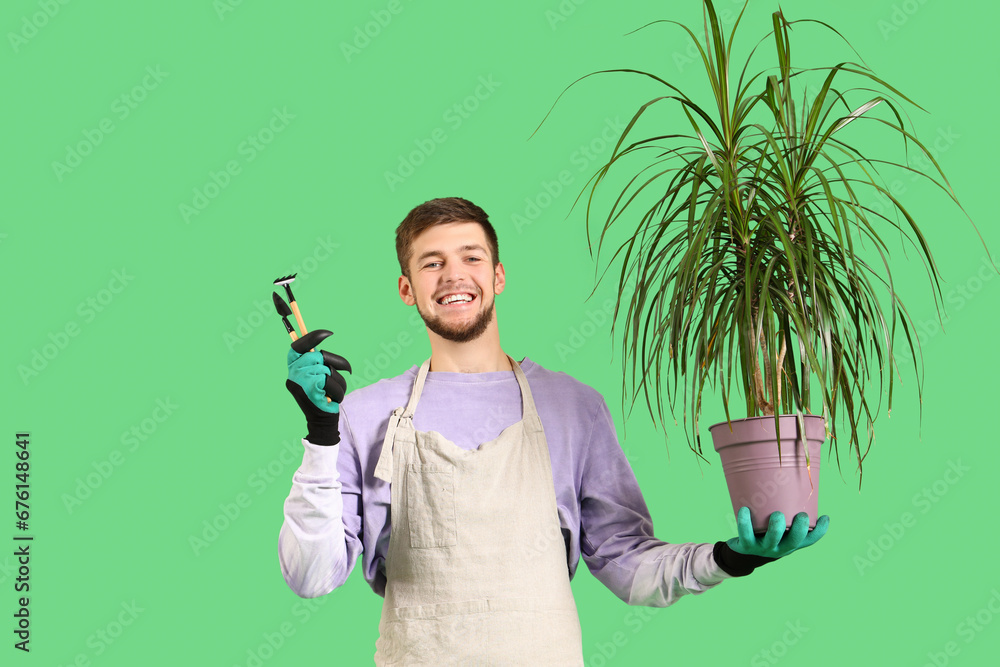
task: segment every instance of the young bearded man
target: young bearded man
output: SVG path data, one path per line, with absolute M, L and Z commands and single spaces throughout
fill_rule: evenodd
M 806 513 L 798 514 L 787 532 L 782 514 L 773 513 L 768 533 L 758 540 L 750 527 L 749 510 L 740 510 L 739 537 L 716 543 L 667 543 L 654 537 L 650 516 L 601 393 L 563 373 L 549 370 L 525 357 L 517 362 L 501 348 L 495 303 L 506 284 L 496 234 L 483 209 L 462 198 L 433 199 L 413 209 L 396 230 L 400 299 L 416 309 L 426 324 L 432 356 L 399 376 L 344 394 L 345 380 L 323 363 L 321 352 L 288 353 L 288 386 L 307 418 L 303 463 L 294 475 L 279 538 L 280 567 L 288 585 L 303 598 L 327 594 L 344 583 L 360 557 L 364 578 L 384 600 L 375 655 L 376 664 L 426 664 L 583 665 L 581 631 L 570 583 L 581 557 L 596 577 L 628 605 L 668 606 L 687 593 L 699 593 L 818 540 L 828 528 L 825 515 L 810 532 Z M 540 295 L 552 286 L 538 285 Z

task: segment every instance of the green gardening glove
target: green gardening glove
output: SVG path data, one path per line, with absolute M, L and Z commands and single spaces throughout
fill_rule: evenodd
M 759 538 L 755 535 L 752 527 L 750 509 L 744 506 L 737 512 L 737 527 L 739 535 L 724 542 L 716 543 L 713 555 L 722 569 L 733 576 L 743 576 L 752 572 L 754 568 L 781 558 L 797 550 L 814 544 L 826 533 L 829 523 L 829 515 L 820 516 L 813 530 L 809 531 L 809 516 L 804 511 L 797 514 L 786 532 L 784 515 L 780 512 L 773 512 L 770 516 L 768 528 L 765 534 Z
M 287 353 L 288 381 L 297 384 L 311 401 L 313 407 L 321 411 L 329 413 L 339 413 L 339 402 L 327 402 L 326 386 L 328 377 L 332 375 L 331 369 L 325 365 L 321 351 L 315 351 L 301 354 L 290 348 Z
M 342 357 L 323 350 L 309 351 L 330 335 L 329 331 L 320 329 L 309 333 L 293 342 L 287 354 L 288 378 L 285 386 L 293 396 L 306 418 L 308 430 L 306 439 L 313 444 L 331 446 L 340 442 L 339 421 L 340 403 L 346 394 L 346 381 L 338 370 L 352 371 L 349 362 Z

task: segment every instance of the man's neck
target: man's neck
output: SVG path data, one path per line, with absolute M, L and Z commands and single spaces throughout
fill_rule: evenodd
M 469 343 L 444 346 L 432 350 L 429 372 L 485 373 L 489 372 L 512 371 L 513 367 L 509 358 L 499 345 L 487 347 L 478 347 Z

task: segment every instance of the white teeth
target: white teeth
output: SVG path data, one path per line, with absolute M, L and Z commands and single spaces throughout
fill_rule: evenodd
M 465 294 L 453 294 L 445 297 L 438 302 L 444 305 L 447 305 L 451 303 L 459 301 L 468 302 L 473 300 L 472 296 Z

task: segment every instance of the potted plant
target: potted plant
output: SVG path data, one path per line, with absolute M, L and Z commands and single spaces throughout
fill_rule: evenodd
M 623 397 L 630 358 L 634 395 L 638 376 L 653 420 L 664 422 L 661 384 L 666 384 L 673 412 L 672 387 L 681 375 L 689 388 L 694 441 L 684 424 L 690 448 L 704 459 L 698 428 L 703 389 L 708 380 L 719 381 L 726 420 L 709 428 L 725 469 L 734 511 L 744 504 L 751 508 L 755 531 L 765 532 L 770 512 L 782 510 L 788 523 L 798 511 L 807 511 L 815 527 L 821 443 L 828 437 L 839 466 L 838 407 L 847 408 L 848 448 L 857 462 L 860 489 L 862 465 L 873 438 L 872 394 L 865 386 L 870 374 L 888 375 L 888 412 L 892 404 L 897 314 L 919 377 L 912 321 L 895 289 L 889 267 L 889 250 L 879 234 L 895 230 L 918 248 L 939 295 L 938 271 L 925 238 L 910 213 L 884 183 L 878 169 L 888 166 L 921 175 L 959 202 L 934 157 L 904 124 L 900 100 L 917 105 L 866 67 L 849 61 L 809 70 L 792 67 L 791 28 L 806 21 L 788 21 L 780 10 L 772 14 L 773 29 L 753 49 L 737 75 L 731 66 L 732 46 L 746 3 L 727 38 L 711 0 L 704 0 L 704 45 L 690 29 L 675 21 L 654 21 L 682 27 L 697 44 L 715 105 L 705 109 L 664 77 L 634 69 L 601 70 L 582 77 L 565 89 L 594 74 L 610 73 L 646 76 L 664 90 L 633 113 L 609 159 L 590 179 L 586 222 L 590 251 L 590 218 L 597 188 L 613 174 L 624 176 L 601 230 L 597 256 L 613 224 L 625 217 L 635 230 L 610 259 L 623 255 L 614 321 L 623 303 L 628 304 L 623 341 Z M 862 119 L 899 138 L 907 153 L 920 155 L 923 163 L 902 164 L 873 157 L 855 147 L 847 127 Z M 634 137 L 645 113 L 664 104 L 679 105 L 690 124 Z M 743 391 L 746 418 L 731 419 L 729 403 L 734 375 Z M 749 72 L 754 55 L 765 44 L 776 59 L 768 70 Z M 883 280 L 867 262 L 883 264 L 888 280 Z M 844 78 L 861 82 L 864 87 L 842 88 Z M 833 27 L 818 21 L 808 21 L 841 37 Z M 655 384 L 655 411 L 648 384 Z M 872 203 L 877 196 L 889 210 Z M 888 303 L 889 319 L 878 296 Z

